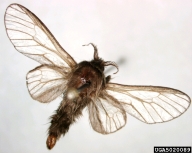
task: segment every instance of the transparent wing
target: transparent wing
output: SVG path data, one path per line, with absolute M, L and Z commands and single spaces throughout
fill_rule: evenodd
M 65 69 L 57 67 L 47 66 L 49 65 L 43 65 L 45 66 L 40 66 L 28 72 L 26 79 L 27 81 L 27 86 L 30 94 L 32 98 L 41 102 L 45 102 L 43 103 L 49 102 L 53 100 L 63 93 L 65 91 L 67 82 L 68 72 L 69 69 L 65 68 Z
M 10 5 L 9 5 L 6 11 L 4 19 L 7 33 L 8 36 L 14 46 L 18 51 L 26 56 L 35 60 L 42 64 L 53 65 L 55 65 L 61 67 L 72 67 L 77 64 L 74 60 L 60 45 L 48 29 L 38 18 L 38 17 L 24 7 L 18 4 L 12 4 Z
M 184 93 L 178 90 L 173 89 L 165 87 L 149 86 L 130 86 L 117 84 L 109 83 L 106 88 L 107 92 L 120 102 L 121 104 L 124 108 L 126 112 L 140 120 L 146 123 L 150 124 L 164 122 L 169 121 L 179 116 L 185 112 L 188 108 L 191 102 L 190 98 Z
M 89 116 L 90 122 L 94 130 L 98 132 L 103 134 L 107 134 L 115 132 L 123 127 L 126 123 L 126 113 L 124 109 L 120 103 L 115 99 L 111 96 L 106 93 L 104 93 L 97 99 L 95 100 L 91 100 L 93 101 L 89 103 L 88 108 L 89 112 Z

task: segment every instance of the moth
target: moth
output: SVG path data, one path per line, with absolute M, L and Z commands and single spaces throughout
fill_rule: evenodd
M 53 116 L 51 116 L 50 126 L 48 130 L 48 137 L 46 143 L 48 149 L 52 149 L 61 136 L 66 134 L 70 127 L 82 114 L 82 110 L 86 107 L 88 110 L 90 123 L 94 130 L 102 134 L 109 134 L 117 131 L 126 125 L 127 113 L 141 121 L 148 124 L 152 124 L 166 122 L 175 119 L 185 112 L 189 107 L 191 102 L 190 97 L 181 91 L 167 87 L 153 86 L 138 86 L 124 85 L 111 82 L 111 75 L 105 76 L 104 71 L 106 66 L 112 65 L 118 69 L 116 62 L 106 61 L 99 57 L 97 48 L 93 43 L 89 43 L 94 47 L 94 53 L 93 60 L 89 61 L 84 61 L 77 63 L 61 46 L 49 30 L 38 17 L 26 8 L 18 4 L 12 4 L 7 7 L 4 18 L 7 35 L 17 51 L 34 60 L 42 64 L 27 73 L 26 82 L 29 93 L 33 99 L 43 103 L 49 103 L 62 94 L 62 100 L 60 105 Z

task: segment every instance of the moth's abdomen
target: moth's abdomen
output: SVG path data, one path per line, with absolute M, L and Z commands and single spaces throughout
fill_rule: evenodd
M 49 135 L 47 139 L 47 147 L 48 149 L 52 149 L 56 143 L 56 142 L 60 137 L 61 135 L 65 135 L 68 131 L 70 127 L 71 124 L 75 122 L 75 121 L 82 113 L 82 111 L 88 103 L 89 101 L 89 99 L 83 99 L 80 101 L 75 102 L 67 100 L 64 96 L 64 98 L 59 107 L 54 115 L 52 115 L 51 120 L 51 124 L 48 130 L 48 135 Z
M 67 131 L 68 131 L 69 127 L 73 120 L 73 119 L 72 115 L 73 117 L 72 111 L 70 107 L 70 106 L 67 105 L 62 107 L 62 103 L 61 105 L 56 112 L 56 114 L 54 114 L 51 118 L 51 126 L 49 128 L 49 135 L 47 139 L 47 145 L 48 149 L 52 149 L 54 146 L 56 142 L 60 137 L 63 133 L 64 136 Z
M 48 149 L 52 149 L 55 145 L 57 140 L 57 136 L 53 134 L 49 134 L 49 135 L 46 142 L 47 146 Z

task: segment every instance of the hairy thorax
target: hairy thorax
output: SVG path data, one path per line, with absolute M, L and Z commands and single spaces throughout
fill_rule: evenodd
M 104 85 L 105 79 L 103 72 L 96 66 L 91 63 L 91 62 L 84 61 L 80 63 L 79 64 L 73 72 L 67 86 L 68 88 L 66 93 L 69 100 L 71 99 L 72 100 L 75 102 L 81 101 L 87 97 L 93 98 L 93 95 L 98 95 L 99 93 L 99 92 Z

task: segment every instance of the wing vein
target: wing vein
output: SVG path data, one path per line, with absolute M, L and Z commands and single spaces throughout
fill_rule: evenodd
M 109 116 L 103 104 L 100 102 L 103 109 L 106 115 L 106 130 L 107 128 L 108 122 L 107 122 L 109 119 L 109 123 L 110 127 L 109 126 L 110 130 L 111 131 L 112 131 L 111 128 L 112 128 L 111 125 L 111 121 Z
M 44 54 L 34 54 L 26 53 L 22 53 L 25 55 L 35 55 L 44 57 L 45 59 L 54 65 L 55 65 L 54 62 L 53 62 L 44 56 L 45 55 L 46 55 L 46 53 Z M 34 58 L 30 57 L 31 58 L 33 59 Z
M 13 38 L 15 39 L 9 39 L 12 40 L 35 40 L 33 39 L 23 39 L 17 38 L 19 39 L 15 38 L 17 39 Z
M 185 98 L 178 96 L 180 95 L 174 94 L 176 96 L 188 102 L 189 103 L 191 102 L 186 99 L 183 99 Z
M 148 110 L 143 103 L 143 100 L 129 93 L 127 93 L 128 95 L 132 97 L 132 98 L 137 100 L 140 101 L 143 106 L 147 112 L 148 114 L 152 119 L 154 121 L 153 117 L 151 115 Z M 142 116 L 143 118 L 145 117 L 143 116 Z M 137 110 L 137 109 L 136 108 L 136 110 Z M 141 116 L 141 113 L 140 114 Z M 145 119 L 145 121 L 146 121 L 146 120 Z
M 165 103 L 174 108 L 177 112 L 181 113 L 178 109 L 164 100 L 160 97 L 158 95 L 159 100 L 160 99 Z M 163 95 L 160 96 L 163 96 L 169 99 L 169 98 Z M 171 98 L 170 100 L 172 101 Z M 182 107 L 184 108 L 183 105 Z M 173 100 L 173 102 L 174 102 L 174 101 Z M 176 102 L 176 104 L 177 104 L 177 103 Z
M 41 87 L 38 89 L 33 94 L 34 94 L 39 91 L 40 89 L 43 88 L 48 82 L 53 82 L 53 81 L 61 80 L 61 78 L 58 79 L 52 79 L 51 81 L 41 81 L 41 80 L 36 80 L 29 83 L 28 81 L 28 84 L 34 83 L 37 82 L 39 84 L 35 85 L 33 88 L 30 89 L 31 92 L 32 90 L 38 86 L 41 85 Z M 39 82 L 39 83 L 38 82 Z M 42 85 L 41 85 L 42 84 Z
M 40 46 L 42 45 L 32 45 L 20 46 L 16 46 L 15 44 L 15 47 L 19 48 L 19 47 L 23 48 L 21 47 L 31 47 Z
M 19 10 L 11 6 L 9 7 L 21 13 L 26 14 L 26 13 Z M 21 7 L 20 6 L 20 8 L 21 8 Z
M 4 20 L 10 22 L 17 23 L 31 29 L 35 29 L 33 28 L 32 28 L 26 25 L 16 21 L 10 20 Z
M 152 117 L 149 111 L 143 103 L 142 100 L 141 102 L 143 106 L 146 110 L 149 116 L 150 116 L 153 121 L 154 123 L 155 121 L 153 117 Z
M 185 108 L 185 107 L 175 101 L 164 95 L 163 96 L 167 98 L 168 98 L 168 99 L 182 107 L 183 107 L 184 110 Z M 175 93 L 174 95 L 176 96 Z M 184 100 L 186 101 L 185 98 Z M 180 96 L 179 98 L 181 98 Z
M 131 105 L 124 102 L 120 102 L 126 105 L 129 105 L 134 108 L 134 109 L 142 118 L 145 122 L 147 122 L 141 113 L 136 109 L 134 105 Z M 125 108 L 125 110 L 126 110 L 126 109 Z M 131 115 L 131 114 L 130 113 L 130 115 Z M 132 114 L 132 116 L 133 116 L 133 115 Z
M 154 104 L 158 106 L 165 111 L 171 116 L 173 117 L 169 112 L 160 105 L 156 103 L 152 102 L 152 104 Z
M 153 105 L 150 104 L 150 105 L 153 109 L 153 111 L 154 109 L 157 114 L 161 119 L 163 122 L 163 118 L 161 116 L 156 110 Z
M 119 124 L 120 126 L 121 124 L 121 123 L 117 114 L 115 114 L 118 120 Z
M 34 26 L 36 25 L 32 22 L 25 20 L 24 19 L 17 16 L 11 15 L 13 14 L 6 13 L 6 14 L 18 19 L 22 20 L 29 23 L 34 25 Z
M 17 31 L 28 35 L 32 37 L 33 39 L 33 36 L 28 33 L 26 33 L 26 32 L 14 29 L 7 28 L 7 30 L 13 31 Z

